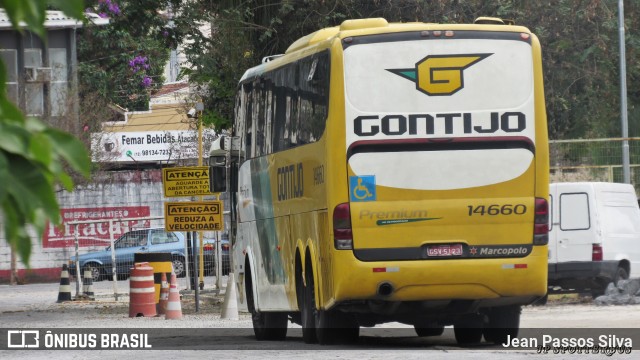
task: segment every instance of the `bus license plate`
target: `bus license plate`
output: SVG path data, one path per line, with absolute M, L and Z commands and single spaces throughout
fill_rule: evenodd
M 429 246 L 427 249 L 427 254 L 429 257 L 452 256 L 461 256 L 463 252 L 462 244 L 454 244 L 450 245 L 445 245 Z

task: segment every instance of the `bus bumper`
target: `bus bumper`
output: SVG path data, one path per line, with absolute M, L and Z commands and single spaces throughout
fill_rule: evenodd
M 519 258 L 464 259 L 369 262 L 358 261 L 350 251 L 336 251 L 336 258 L 334 270 L 337 274 L 349 274 L 349 276 L 335 276 L 333 299 L 325 297 L 325 305 L 352 300 L 418 301 L 476 300 L 481 307 L 528 304 L 547 293 L 547 246 L 534 246 L 532 253 L 527 257 Z

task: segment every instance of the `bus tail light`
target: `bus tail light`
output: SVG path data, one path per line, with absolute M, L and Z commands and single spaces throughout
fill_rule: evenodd
M 599 244 L 592 244 L 592 261 L 602 261 L 603 259 L 603 250 L 601 245 Z
M 353 249 L 352 228 L 350 218 L 350 208 L 349 203 L 343 203 L 336 206 L 333 213 L 333 222 L 334 244 L 335 248 L 339 250 L 348 250 Z
M 533 245 L 548 245 L 548 232 L 549 214 L 548 203 L 546 199 L 540 198 L 535 198 L 534 233 Z

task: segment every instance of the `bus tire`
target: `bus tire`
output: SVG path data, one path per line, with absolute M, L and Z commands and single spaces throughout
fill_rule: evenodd
M 444 330 L 444 326 L 422 327 L 424 326 L 414 325 L 414 327 L 416 334 L 420 337 L 439 336 L 443 334 Z
M 509 306 L 492 308 L 488 313 L 488 323 L 483 330 L 483 334 L 486 341 L 498 344 L 502 344 L 506 343 L 509 337 L 514 338 L 518 335 L 521 307 L 516 305 L 517 306 Z
M 288 317 L 287 313 L 275 312 L 261 312 L 253 310 L 252 315 L 252 320 L 255 336 L 258 341 L 284 341 L 286 338 Z
M 303 341 L 308 344 L 315 343 L 317 342 L 315 323 L 315 296 L 313 276 L 312 270 L 310 264 L 307 263 L 305 274 L 306 282 L 303 292 L 303 305 L 301 309 L 301 317 Z
M 359 336 L 359 326 L 356 320 L 351 315 L 341 313 L 335 310 L 317 310 L 316 314 L 316 332 L 318 343 L 322 345 L 342 343 L 346 344 L 357 343 Z
M 478 343 L 482 340 L 483 332 L 483 317 L 479 314 L 469 314 L 459 319 L 454 325 L 454 333 L 457 343 L 461 345 L 466 345 L 471 344 Z
M 281 341 L 286 340 L 288 316 L 286 312 L 261 312 L 255 309 L 251 274 L 250 269 L 246 266 L 246 272 L 245 289 L 248 309 L 251 314 L 253 327 L 255 336 L 258 341 Z

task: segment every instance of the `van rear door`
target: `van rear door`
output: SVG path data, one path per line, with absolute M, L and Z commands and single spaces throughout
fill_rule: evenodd
M 569 183 L 565 186 L 557 186 L 556 200 L 558 203 L 558 215 L 559 223 L 556 227 L 556 242 L 557 240 L 556 252 L 557 262 L 586 261 L 592 261 L 593 244 L 602 244 L 597 234 L 598 227 L 595 206 L 595 200 L 593 196 L 593 189 L 585 187 L 572 187 Z

